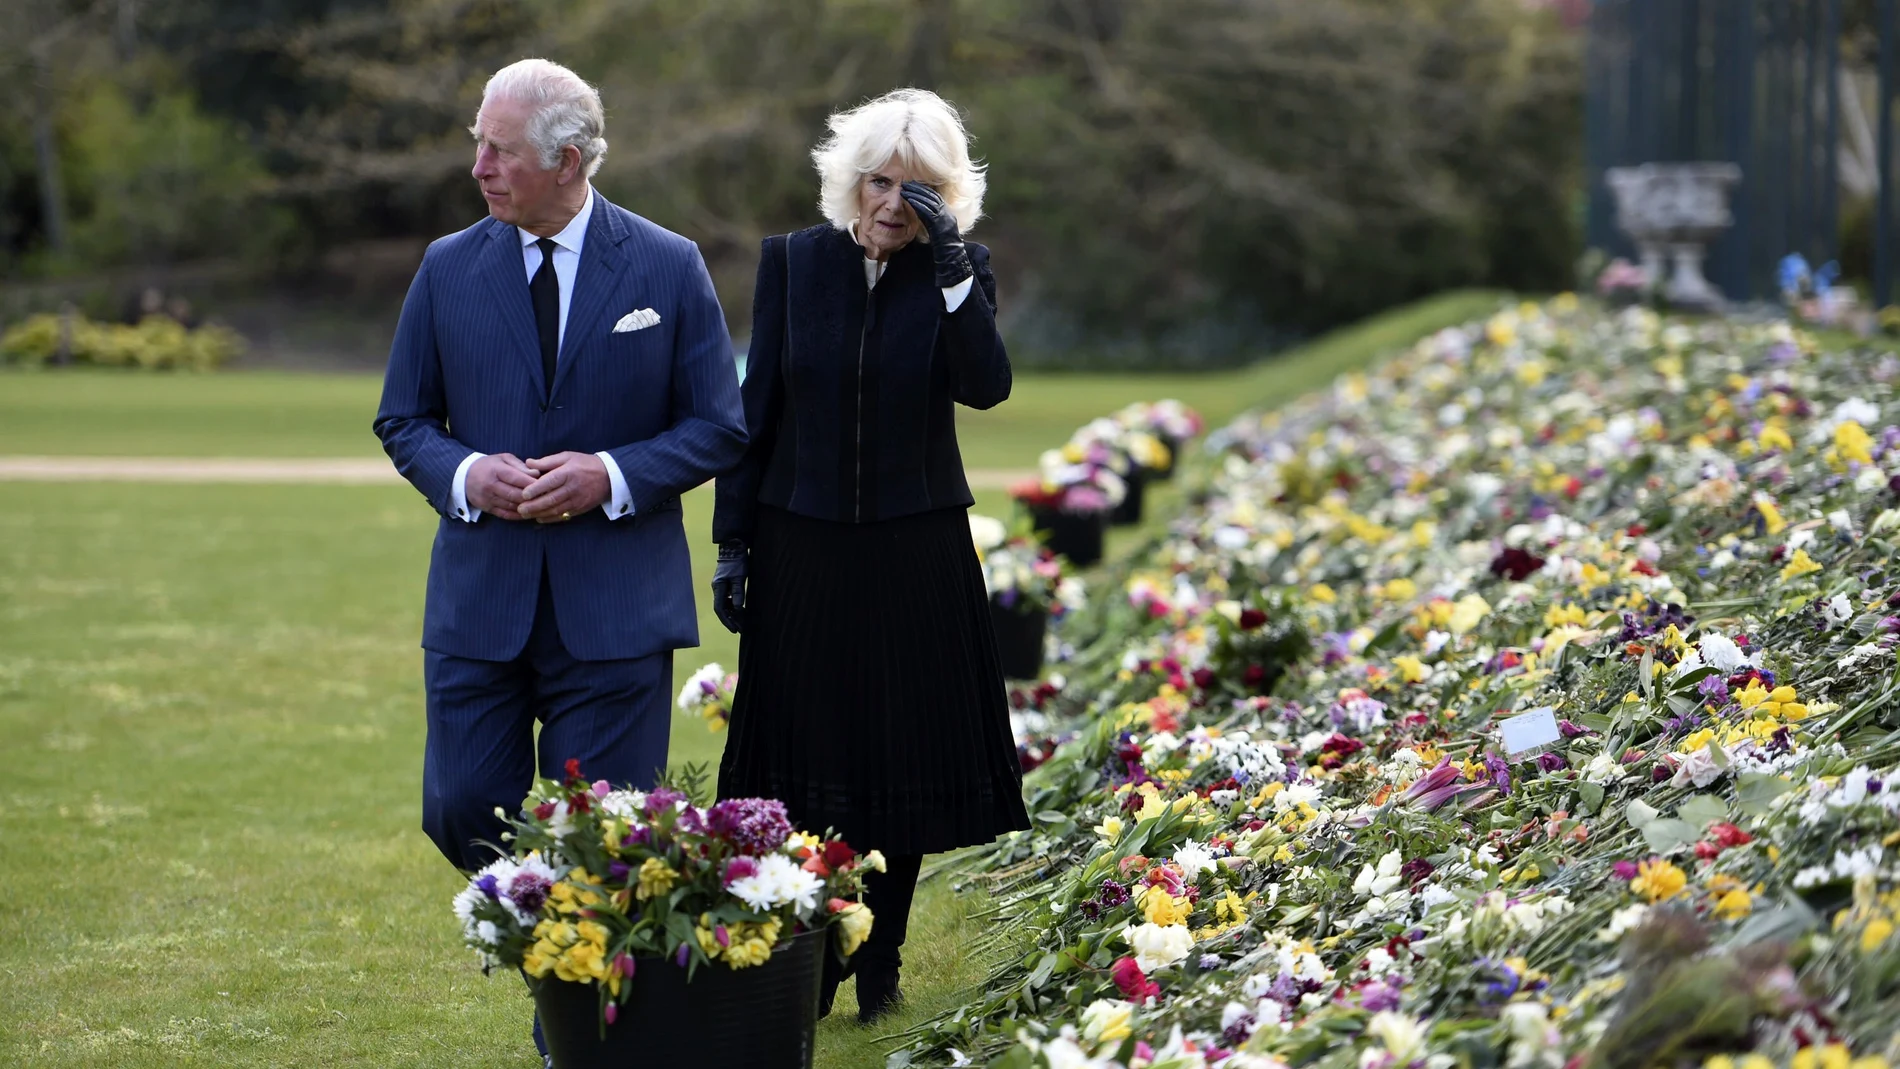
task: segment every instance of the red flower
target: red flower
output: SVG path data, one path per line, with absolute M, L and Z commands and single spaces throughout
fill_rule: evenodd
M 551 818 L 556 808 L 555 803 L 551 802 L 545 802 L 534 808 L 533 813 L 537 819 L 544 820 Z
M 579 763 L 577 758 L 569 758 L 565 764 L 565 770 L 568 778 L 573 779 L 580 777 Z
M 826 842 L 823 848 L 823 857 L 826 864 L 833 868 L 839 868 L 851 862 L 856 856 L 856 852 L 845 842 L 841 840 Z
M 1151 998 L 1158 1000 L 1162 997 L 1159 985 L 1147 977 L 1133 956 L 1125 956 L 1115 962 L 1111 969 L 1112 979 L 1125 998 L 1139 1004 Z
M 1256 608 L 1243 608 L 1240 613 L 1238 623 L 1239 628 L 1244 631 L 1249 631 L 1261 627 L 1267 622 L 1269 616 L 1263 611 Z
M 1641 575 L 1653 577 L 1659 574 L 1658 569 L 1648 561 L 1643 559 L 1637 559 L 1632 566 L 1632 570 Z

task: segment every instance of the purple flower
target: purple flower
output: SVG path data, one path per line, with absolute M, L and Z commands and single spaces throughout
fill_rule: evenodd
M 516 874 L 511 881 L 507 890 L 507 896 L 517 908 L 528 914 L 537 913 L 545 902 L 551 885 L 545 877 L 537 873 L 524 871 Z
M 1125 904 L 1129 898 L 1129 893 L 1126 887 L 1112 879 L 1104 879 L 1101 888 L 1100 899 L 1104 907 L 1113 908 Z
M 646 811 L 649 816 L 656 816 L 668 809 L 672 808 L 678 803 L 686 800 L 686 796 L 681 792 L 670 788 L 661 787 L 653 790 L 646 796 Z
M 619 860 L 609 861 L 608 870 L 608 875 L 611 882 L 624 883 L 632 871 L 631 866 Z
M 680 811 L 675 826 L 677 832 L 681 834 L 694 835 L 704 834 L 706 830 L 705 820 L 701 811 L 689 805 Z
M 709 810 L 707 823 L 712 833 L 730 839 L 741 854 L 756 856 L 772 853 L 782 848 L 793 830 L 783 802 L 777 800 L 754 798 L 736 798 L 719 801 Z
M 1536 757 L 1536 763 L 1540 770 L 1546 772 L 1553 772 L 1568 767 L 1564 757 L 1554 752 L 1546 752 Z
M 1639 875 L 1640 869 L 1636 862 L 1628 860 L 1621 860 L 1613 864 L 1613 872 L 1616 877 L 1625 881 L 1633 880 Z
M 683 968 L 686 964 L 689 956 L 689 946 L 683 942 L 679 947 L 674 956 L 676 965 Z
M 1372 1012 L 1397 1009 L 1401 1000 L 1401 989 L 1399 984 L 1388 981 L 1379 981 L 1368 984 L 1360 993 L 1360 1001 L 1363 1008 Z
M 740 879 L 756 875 L 758 870 L 757 864 L 751 857 L 741 856 L 729 861 L 725 871 L 723 883 L 727 886 Z
M 1485 756 L 1485 765 L 1491 780 L 1498 790 L 1506 794 L 1510 793 L 1512 780 L 1508 763 L 1494 752 L 1487 752 Z
M 644 825 L 631 828 L 622 843 L 623 847 L 648 845 L 651 840 L 650 829 Z
M 491 899 L 499 898 L 500 892 L 496 878 L 493 874 L 483 874 L 475 882 L 476 886 Z
M 1566 719 L 1561 719 L 1558 724 L 1560 732 L 1564 738 L 1575 738 L 1587 735 L 1597 734 L 1593 730 L 1574 723 Z
M 1709 675 L 1697 684 L 1697 690 L 1704 697 L 1710 705 L 1719 707 L 1727 702 L 1730 698 L 1729 688 L 1726 682 L 1720 675 Z
M 1467 791 L 1474 789 L 1474 785 L 1462 782 L 1460 770 L 1446 759 L 1418 779 L 1404 792 L 1402 799 L 1430 813 Z
M 1435 869 L 1431 862 L 1421 857 L 1404 862 L 1400 869 L 1400 877 L 1406 881 L 1408 886 L 1414 886 L 1431 876 Z

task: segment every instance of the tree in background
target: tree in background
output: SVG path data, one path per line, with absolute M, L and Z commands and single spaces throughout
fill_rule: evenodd
M 429 237 L 468 225 L 483 210 L 469 183 L 467 125 L 488 72 L 525 54 L 555 57 L 602 86 L 613 146 L 598 181 L 608 196 L 701 242 L 735 325 L 743 332 L 760 237 L 819 221 L 809 153 L 829 112 L 902 84 L 930 84 L 965 108 L 978 151 L 993 163 L 989 214 L 973 236 L 999 248 L 1005 321 L 1023 362 L 1205 365 L 1240 360 L 1278 343 L 1450 285 L 1559 288 L 1571 272 L 1580 117 L 1579 39 L 1553 12 L 1512 0 L 372 0 L 49 0 L 75 41 L 54 90 L 75 267 L 229 254 L 280 265 L 371 237 Z M 52 241 L 43 199 L 17 176 L 33 112 L 17 105 L 0 115 L 0 204 L 34 206 L 0 233 L 16 273 Z M 181 218 L 114 238 L 152 197 L 183 197 Z M 191 205 L 238 204 L 221 217 Z

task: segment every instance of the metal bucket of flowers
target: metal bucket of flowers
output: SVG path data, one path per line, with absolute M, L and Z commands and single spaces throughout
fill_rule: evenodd
M 860 856 L 844 842 L 794 830 L 781 801 L 731 798 L 701 809 L 680 790 L 663 787 L 645 792 L 585 780 L 572 759 L 562 781 L 539 779 L 507 836 L 513 851 L 478 872 L 453 902 L 467 942 L 490 968 L 519 969 L 527 976 L 554 1065 L 562 1069 L 619 1069 L 639 1065 L 736 1065 L 806 1069 L 812 1060 L 822 955 L 854 953 L 870 930 L 872 916 L 860 900 L 863 872 L 884 865 L 876 851 Z
M 1044 659 L 1045 638 L 1051 619 L 1058 619 L 1081 601 L 1081 580 L 1063 575 L 1063 561 L 1052 549 L 1037 544 L 1027 533 L 1009 535 L 999 520 L 973 514 L 969 520 L 982 564 L 993 625 L 1003 672 L 1008 679 L 1038 679 Z

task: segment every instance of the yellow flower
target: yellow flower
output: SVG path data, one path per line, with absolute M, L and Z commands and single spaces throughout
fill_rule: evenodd
M 1713 729 L 1703 728 L 1684 738 L 1678 746 L 1678 752 L 1691 753 L 1701 750 L 1715 737 Z
M 1142 895 L 1141 904 L 1145 918 L 1150 922 L 1163 927 L 1185 923 L 1192 911 L 1192 903 L 1185 898 L 1177 898 L 1158 886 L 1151 885 Z
M 745 939 L 734 939 L 721 957 L 733 970 L 762 964 L 771 958 L 772 944 L 757 936 Z
M 1653 903 L 1670 898 L 1682 893 L 1687 883 L 1685 874 L 1671 862 L 1663 859 L 1653 859 L 1640 862 L 1638 876 L 1630 882 L 1631 890 Z
M 1393 579 L 1384 584 L 1383 589 L 1384 596 L 1389 600 L 1396 601 L 1407 601 L 1417 596 L 1417 586 L 1411 579 L 1402 577 Z
M 662 860 L 658 858 L 649 858 L 642 865 L 638 873 L 638 884 L 635 895 L 639 900 L 644 901 L 666 894 L 671 890 L 679 874 Z
M 1561 606 L 1552 605 L 1545 614 L 1545 622 L 1548 629 L 1566 625 L 1581 627 L 1586 625 L 1587 621 L 1585 612 L 1573 603 L 1566 603 Z
M 873 913 L 861 903 L 851 903 L 838 914 L 836 922 L 840 949 L 846 956 L 854 954 L 871 932 L 873 924 Z
M 1748 916 L 1752 911 L 1752 900 L 1746 889 L 1736 888 L 1723 894 L 1715 901 L 1714 910 L 1717 916 L 1726 919 L 1739 919 Z
M 882 873 L 887 872 L 887 860 L 880 850 L 872 849 L 863 856 L 862 863 L 877 872 Z
M 1103 1044 L 1118 1042 L 1132 1035 L 1132 1004 L 1122 999 L 1098 999 L 1085 1008 L 1080 1019 L 1083 1036 L 1093 1043 Z
M 1307 594 L 1312 600 L 1327 604 L 1334 603 L 1337 599 L 1336 592 L 1328 585 L 1324 583 L 1317 583 L 1308 588 Z
M 1822 566 L 1811 559 L 1804 547 L 1795 550 L 1788 562 L 1780 572 L 1780 578 L 1784 582 L 1794 578 L 1822 570 Z
M 1119 816 L 1112 815 L 1107 817 L 1093 829 L 1098 835 L 1111 842 L 1119 838 L 1123 830 L 1123 824 Z
M 1481 596 L 1473 592 L 1464 596 L 1453 606 L 1447 622 L 1447 627 L 1453 635 L 1463 635 L 1474 629 L 1481 620 L 1491 612 L 1491 605 Z
M 1755 508 L 1762 515 L 1767 535 L 1778 535 L 1787 525 L 1776 504 L 1764 496 L 1758 495 L 1754 501 Z
M 1864 464 L 1873 464 L 1871 451 L 1873 440 L 1858 421 L 1845 420 L 1836 427 L 1834 438 L 1835 448 L 1844 459 Z
M 1762 451 L 1776 449 L 1786 452 L 1793 450 L 1793 442 L 1785 429 L 1775 424 L 1769 424 L 1764 426 L 1757 440 L 1757 444 Z
M 1408 683 L 1423 683 L 1429 676 L 1429 672 L 1418 657 L 1409 655 L 1401 655 L 1393 658 L 1393 664 L 1399 671 L 1404 681 Z
M 1818 1048 L 1813 1046 L 1805 1047 L 1795 1053 L 1791 1062 L 1792 1069 L 1848 1069 L 1851 1061 L 1851 1056 L 1846 1046 L 1838 1043 L 1832 1043 Z
M 1246 919 L 1246 901 L 1230 890 L 1221 898 L 1215 901 L 1213 910 L 1216 920 L 1224 924 L 1238 923 Z

